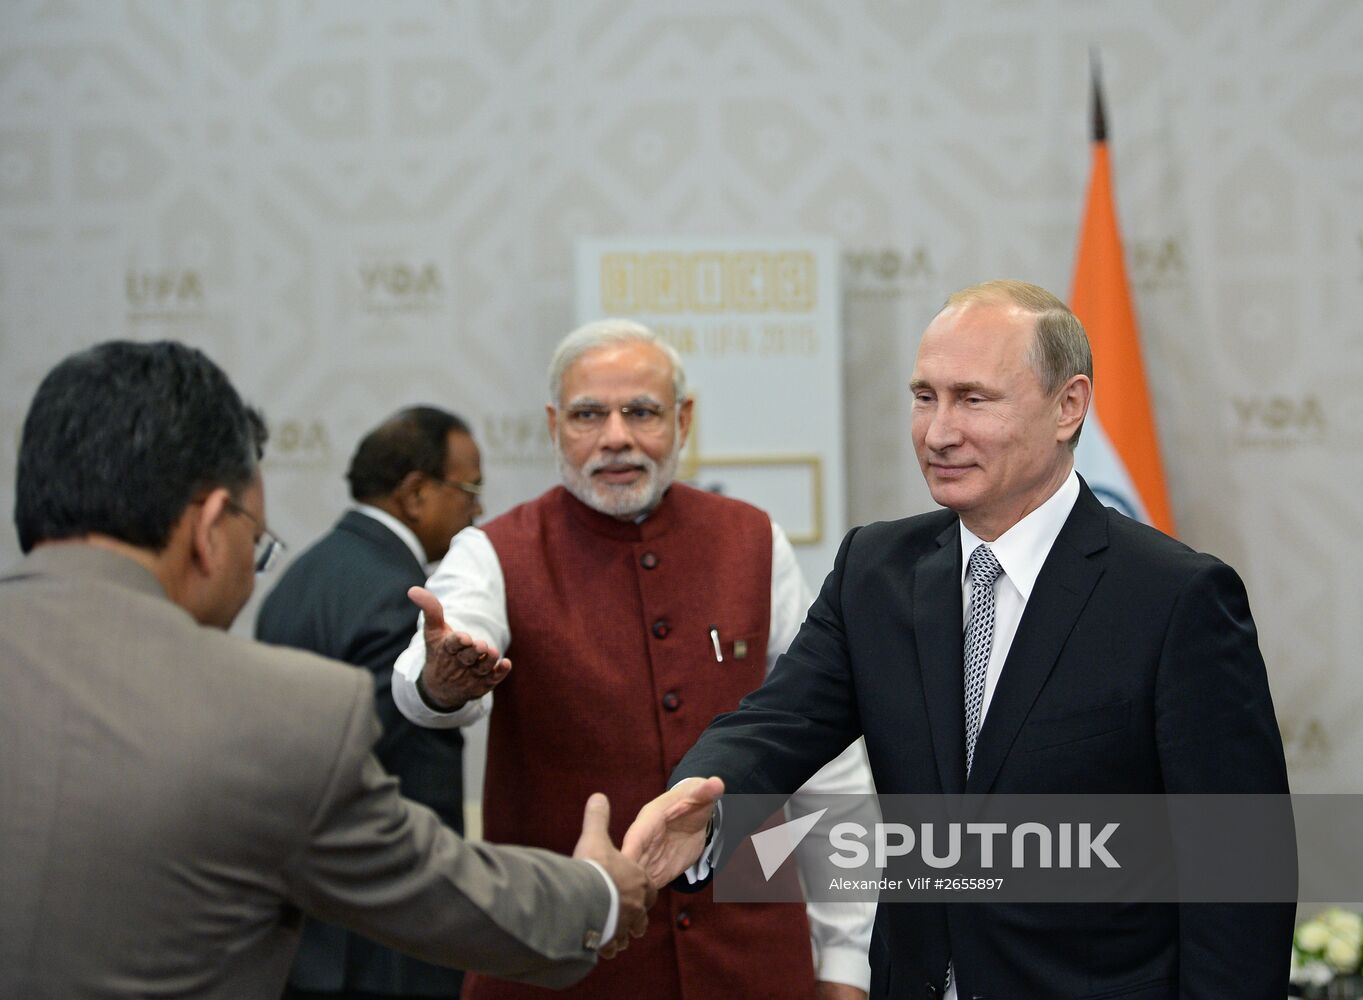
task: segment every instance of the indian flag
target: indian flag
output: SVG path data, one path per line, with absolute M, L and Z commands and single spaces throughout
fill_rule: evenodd
M 1175 533 L 1124 260 L 1112 186 L 1101 85 L 1095 59 L 1093 79 L 1093 137 L 1091 173 L 1076 262 L 1071 307 L 1087 331 L 1094 355 L 1094 396 L 1076 452 L 1076 468 L 1103 503 L 1170 534 Z

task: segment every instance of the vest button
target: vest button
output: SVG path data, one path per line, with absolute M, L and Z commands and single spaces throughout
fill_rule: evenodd
M 666 619 L 659 619 L 652 624 L 651 631 L 654 636 L 659 639 L 665 639 L 670 632 L 670 626 Z
M 652 552 L 645 552 L 640 558 L 640 563 L 643 568 L 649 570 L 656 568 L 659 562 L 657 555 Z
M 682 930 L 686 930 L 691 927 L 692 921 L 688 911 L 682 910 L 677 915 L 675 919 L 675 924 L 678 929 Z
M 670 712 L 674 712 L 679 709 L 682 701 L 676 692 L 670 691 L 663 695 L 661 702 L 664 709 Z

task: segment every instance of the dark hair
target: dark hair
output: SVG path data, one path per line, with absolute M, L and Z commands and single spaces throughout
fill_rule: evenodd
M 452 432 L 471 433 L 465 421 L 449 412 L 430 406 L 416 406 L 399 411 L 364 437 L 352 458 L 346 475 L 352 498 L 361 502 L 389 495 L 410 472 L 417 471 L 438 480 L 445 476 L 448 448 L 447 436 Z
M 171 341 L 144 343 L 109 341 L 65 358 L 42 380 L 25 419 L 17 464 L 14 520 L 23 552 L 42 542 L 99 533 L 158 552 L 166 546 L 175 523 L 198 493 L 223 486 L 237 498 L 253 477 L 268 433 L 261 415 L 245 404 L 222 370 L 199 350 Z

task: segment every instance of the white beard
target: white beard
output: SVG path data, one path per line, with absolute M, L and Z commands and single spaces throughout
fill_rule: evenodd
M 580 467 L 573 467 L 566 459 L 560 442 L 557 451 L 558 463 L 563 485 L 574 497 L 594 510 L 615 518 L 629 519 L 651 511 L 658 503 L 675 478 L 681 448 L 680 435 L 672 451 L 662 462 L 656 462 L 637 449 L 609 456 L 591 458 Z M 638 465 L 645 471 L 634 483 L 616 484 L 597 481 L 592 474 L 610 465 L 620 463 Z

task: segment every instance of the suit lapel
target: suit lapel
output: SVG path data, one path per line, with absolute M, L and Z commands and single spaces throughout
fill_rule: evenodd
M 1052 670 L 1104 567 L 1102 551 L 1107 546 L 1106 511 L 1081 480 L 1081 494 L 1056 540 L 1035 583 L 1010 648 L 978 738 L 973 766 L 965 789 L 969 793 L 988 792 L 1020 728 Z
M 965 781 L 962 605 L 959 530 L 959 523 L 954 523 L 936 538 L 938 549 L 923 557 L 917 564 L 914 581 L 913 616 L 920 670 L 935 756 L 943 792 L 949 794 L 963 792 Z

